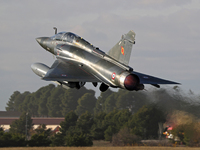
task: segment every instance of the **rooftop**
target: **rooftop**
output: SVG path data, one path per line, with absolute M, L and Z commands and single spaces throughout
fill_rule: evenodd
M 44 124 L 47 125 L 58 125 L 63 121 L 64 121 L 65 118 L 30 118 L 33 120 L 33 124 L 36 125 Z M 0 117 L 0 125 L 9 125 L 14 121 L 20 118 L 10 118 Z

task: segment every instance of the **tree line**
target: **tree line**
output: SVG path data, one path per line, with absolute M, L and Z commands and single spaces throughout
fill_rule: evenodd
M 192 114 L 200 118 L 200 111 L 199 107 L 200 105 L 199 101 L 200 97 L 194 94 L 191 90 L 187 94 L 178 87 L 177 86 L 172 88 L 164 89 L 160 89 L 145 91 L 131 92 L 121 89 L 118 90 L 118 92 L 114 92 L 108 89 L 106 92 L 102 92 L 96 99 L 95 95 L 95 91 L 89 90 L 84 87 L 78 90 L 76 89 L 70 89 L 66 90 L 61 87 L 50 84 L 39 89 L 35 92 L 29 92 L 27 91 L 23 93 L 16 91 L 11 95 L 9 100 L 7 104 L 6 110 L 9 111 L 28 112 L 31 116 L 36 117 L 63 117 L 72 110 L 79 116 L 86 111 L 90 112 L 92 114 L 97 114 L 101 112 L 109 113 L 115 109 L 120 110 L 124 109 L 128 109 L 132 114 L 136 113 L 142 106 L 147 105 L 154 105 L 165 113 L 170 113 L 175 110 L 179 110 L 187 112 Z
M 111 141 L 123 145 L 136 143 L 143 139 L 157 139 L 158 135 L 159 123 L 171 123 L 175 125 L 174 127 L 173 134 L 179 137 L 181 141 L 188 145 L 192 143 L 191 141 L 195 139 L 196 143 L 199 143 L 198 134 L 196 127 L 199 123 L 199 122 L 187 124 L 178 123 L 172 119 L 179 118 L 186 115 L 180 115 L 177 117 L 176 111 L 187 114 L 196 120 L 200 117 L 199 102 L 200 97 L 194 94 L 191 90 L 187 94 L 176 86 L 172 88 L 146 91 L 132 92 L 120 89 L 118 92 L 114 92 L 108 89 L 106 92 L 102 92 L 96 99 L 94 90 L 89 90 L 83 87 L 79 90 L 73 89 L 66 90 L 61 87 L 51 84 L 41 88 L 35 92 L 32 93 L 27 91 L 23 93 L 16 91 L 11 95 L 6 108 L 7 111 L 17 111 L 22 112 L 20 119 L 13 122 L 10 126 L 10 131 L 7 133 L 0 129 L 0 139 L 1 147 L 6 146 L 6 143 L 13 143 L 8 146 L 21 146 L 25 145 L 32 146 L 91 146 L 93 140 L 102 140 Z M 60 133 L 54 135 L 52 132 L 43 125 L 38 129 L 33 129 L 31 117 L 65 117 L 65 121 L 61 122 L 60 127 Z M 28 138 L 26 137 L 25 118 L 28 111 L 27 122 L 28 126 L 27 127 Z M 188 122 L 183 119 L 182 123 Z
M 95 115 L 87 111 L 83 113 L 79 116 L 73 110 L 67 113 L 64 121 L 60 123 L 60 132 L 57 134 L 52 134 L 51 129 L 46 129 L 46 125 L 41 125 L 41 127 L 33 130 L 33 126 L 31 116 L 26 114 L 25 112 L 20 116 L 19 120 L 15 120 L 10 126 L 9 132 L 0 131 L 0 147 L 13 146 L 76 146 L 93 146 L 93 140 L 101 140 L 112 141 L 114 136 L 119 132 L 129 130 L 124 136 L 129 142 L 130 145 L 136 142 L 141 139 L 156 138 L 158 135 L 158 122 L 164 123 L 166 118 L 163 112 L 152 105 L 147 106 L 145 105 L 136 112 L 137 113 L 132 114 L 128 109 L 119 110 L 115 109 L 108 113 L 100 112 Z M 27 118 L 27 127 L 25 126 L 26 122 Z M 28 133 L 28 137 L 26 137 L 26 133 Z M 136 136 L 133 140 L 132 136 Z

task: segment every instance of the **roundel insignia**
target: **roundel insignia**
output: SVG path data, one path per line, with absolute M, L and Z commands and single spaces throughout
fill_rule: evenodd
M 111 74 L 113 75 L 111 77 L 114 81 L 116 74 L 116 73 L 115 72 Z
M 124 56 L 124 49 L 122 45 L 121 48 L 121 52 Z

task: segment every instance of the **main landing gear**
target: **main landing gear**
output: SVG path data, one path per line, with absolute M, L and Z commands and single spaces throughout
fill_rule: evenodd
M 101 92 L 105 92 L 109 87 L 109 86 L 103 83 L 102 83 L 99 88 Z

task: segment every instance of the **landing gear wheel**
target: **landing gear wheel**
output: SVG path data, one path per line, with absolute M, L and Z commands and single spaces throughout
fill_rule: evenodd
M 80 89 L 80 85 L 79 82 L 77 82 L 75 87 L 76 89 Z
M 97 82 L 92 82 L 92 83 L 94 86 L 95 88 L 97 86 Z
M 102 83 L 100 87 L 99 88 L 101 92 L 105 92 L 109 87 L 109 86 L 103 83 Z

